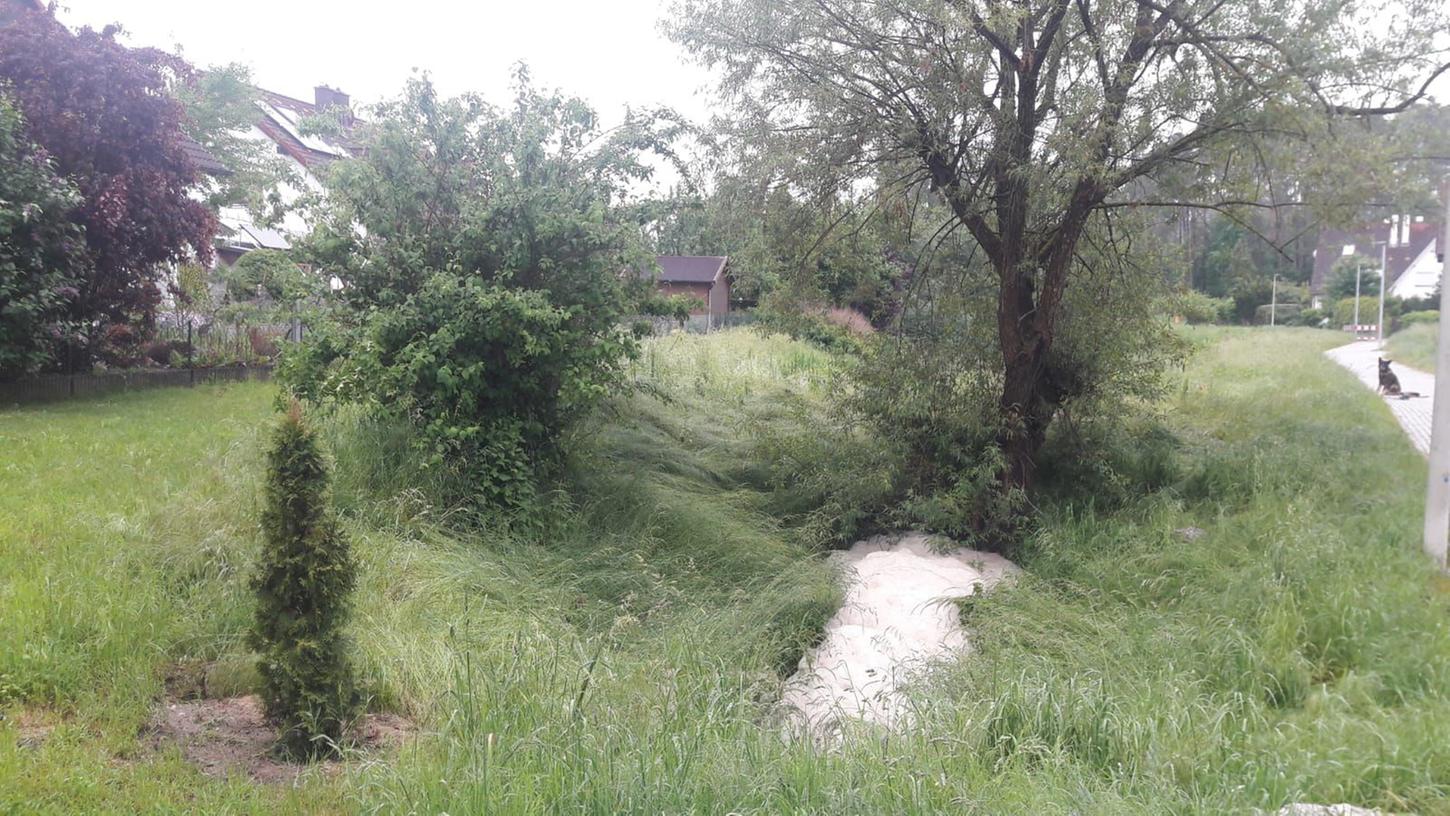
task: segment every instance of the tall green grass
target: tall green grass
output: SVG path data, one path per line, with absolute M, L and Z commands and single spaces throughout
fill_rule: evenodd
M 792 526 L 816 493 L 789 483 L 789 457 L 760 458 L 768 440 L 813 438 L 819 447 L 848 447 L 825 411 L 836 361 L 803 344 L 738 332 L 654 339 L 633 372 L 637 388 L 573 437 L 542 531 L 522 533 L 459 516 L 437 503 L 436 476 L 413 466 L 406 431 L 343 412 L 324 423 L 336 464 L 336 499 L 364 570 L 354 631 L 373 707 L 405 711 L 425 728 L 412 747 L 283 792 L 203 779 L 173 756 L 145 756 L 136 730 L 174 660 L 235 655 L 248 608 L 242 581 L 255 545 L 256 435 L 270 415 L 266 386 L 156 394 L 0 416 L 6 450 L 0 520 L 23 535 L 0 548 L 6 712 L 37 711 L 62 725 L 57 737 L 33 751 L 0 738 L 0 802 L 14 810 L 155 810 L 509 813 L 1249 813 L 1295 800 L 1349 801 L 1399 812 L 1450 813 L 1450 638 L 1445 590 L 1414 545 L 1424 467 L 1380 402 L 1320 355 L 1339 338 L 1312 331 L 1193 330 L 1202 347 L 1169 400 L 1110 443 L 1119 478 L 1110 501 L 1083 490 L 1054 491 L 1021 558 L 1030 576 L 964 611 L 975 645 L 970 659 L 942 665 L 911 692 L 919 728 L 893 735 L 858 727 L 838 746 L 787 738 L 773 710 L 784 676 L 840 599 L 829 569 Z M 96 459 L 131 463 L 123 479 L 88 475 Z M 1207 533 L 1192 541 L 1175 531 L 1191 524 Z M 862 466 L 838 449 L 845 475 Z
M 1386 356 L 1404 364 L 1428 372 L 1434 372 L 1436 368 L 1438 325 L 1430 323 L 1416 323 L 1405 327 L 1386 338 Z

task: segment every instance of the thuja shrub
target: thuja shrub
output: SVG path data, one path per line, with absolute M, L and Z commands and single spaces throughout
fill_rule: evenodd
M 357 573 L 347 544 L 328 507 L 329 474 L 313 431 L 303 420 L 299 404 L 294 401 L 274 432 L 268 462 L 265 501 L 261 524 L 265 539 L 259 568 L 252 582 L 258 604 L 249 643 L 258 653 L 266 715 L 280 728 L 279 750 L 292 757 L 313 758 L 336 753 L 347 722 L 357 710 L 358 696 L 343 630 Z

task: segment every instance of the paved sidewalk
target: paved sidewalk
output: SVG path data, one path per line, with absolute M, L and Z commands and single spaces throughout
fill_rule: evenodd
M 1394 361 L 1392 368 L 1405 392 L 1419 392 L 1423 397 L 1403 399 L 1385 397 L 1388 406 L 1417 449 L 1425 456 L 1429 454 L 1434 386 L 1434 376 Z M 1326 356 L 1352 372 L 1367 386 L 1373 390 L 1378 390 L 1378 372 L 1377 359 L 1387 353 L 1376 349 L 1374 340 L 1360 341 L 1326 351 Z

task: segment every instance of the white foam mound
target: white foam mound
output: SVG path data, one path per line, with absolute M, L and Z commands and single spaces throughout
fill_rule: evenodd
M 782 702 L 795 723 L 816 734 L 831 733 L 844 716 L 890 726 L 904 723 L 908 718 L 900 688 L 930 660 L 969 651 L 969 643 L 959 621 L 959 608 L 951 601 L 989 588 L 1021 570 L 1000 555 L 961 548 L 943 552 L 933 552 L 930 535 L 915 532 L 869 538 L 838 554 L 848 585 L 843 607 L 827 622 L 823 643 L 803 656 L 797 673 L 787 682 Z

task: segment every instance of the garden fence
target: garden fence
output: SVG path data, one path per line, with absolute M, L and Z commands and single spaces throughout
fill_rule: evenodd
M 0 383 L 0 407 L 35 404 L 101 396 L 137 389 L 270 379 L 272 365 L 226 366 L 207 368 L 170 368 L 113 370 L 99 373 L 50 374 Z

